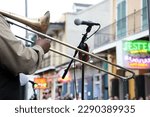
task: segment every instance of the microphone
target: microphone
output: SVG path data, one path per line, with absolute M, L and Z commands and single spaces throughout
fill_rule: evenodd
M 90 21 L 83 21 L 79 19 L 75 19 L 74 22 L 76 25 L 86 25 L 90 26 L 97 25 L 101 25 L 99 23 L 95 23 Z

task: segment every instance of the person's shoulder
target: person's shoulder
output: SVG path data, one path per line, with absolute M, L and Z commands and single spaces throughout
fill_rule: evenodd
M 6 20 L 6 19 L 0 12 L 0 18 Z
M 4 25 L 10 27 L 9 23 L 7 22 L 5 17 L 0 13 L 0 22 Z

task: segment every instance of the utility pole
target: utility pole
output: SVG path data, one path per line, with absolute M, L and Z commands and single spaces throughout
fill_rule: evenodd
M 28 83 L 24 86 L 23 91 L 24 89 L 24 99 L 26 100 L 28 96 Z M 27 0 L 25 0 L 25 17 L 29 16 L 28 15 L 28 4 Z M 25 34 L 25 38 L 28 39 L 28 31 L 26 29 Z M 25 42 L 25 45 L 28 46 L 28 42 Z
M 25 17 L 28 17 L 28 2 L 29 1 L 25 0 Z M 25 38 L 28 39 L 28 31 L 26 30 L 25 34 Z M 29 42 L 26 42 L 26 46 L 29 46 L 28 43 Z

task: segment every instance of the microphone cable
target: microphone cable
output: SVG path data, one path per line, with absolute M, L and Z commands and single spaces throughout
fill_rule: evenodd
M 99 25 L 96 31 L 84 40 L 86 41 L 99 31 L 99 30 L 101 27 L 101 25 Z

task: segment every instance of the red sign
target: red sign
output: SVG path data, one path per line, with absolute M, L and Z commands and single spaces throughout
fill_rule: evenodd
M 46 89 L 47 87 L 47 79 L 45 78 L 34 78 L 34 82 L 36 83 L 34 86 L 35 89 Z

